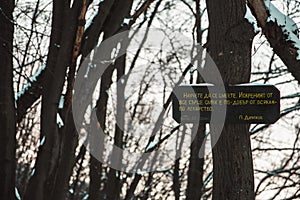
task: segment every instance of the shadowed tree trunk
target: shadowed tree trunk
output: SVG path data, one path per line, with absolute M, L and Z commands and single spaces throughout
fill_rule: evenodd
M 117 81 L 118 79 L 117 88 L 117 107 L 116 114 L 117 122 L 115 126 L 115 129 L 114 144 L 120 148 L 124 148 L 123 147 L 124 140 L 123 142 L 124 133 L 125 103 L 124 94 L 125 96 L 125 87 L 124 83 L 122 83 L 123 76 L 125 72 L 126 60 L 126 55 L 122 56 L 116 60 L 115 65 L 117 69 Z M 121 190 L 122 184 L 120 179 L 121 173 L 121 172 L 112 168 L 111 167 L 108 175 L 107 190 L 107 195 L 108 199 L 120 199 Z M 122 159 L 122 157 L 118 156 L 113 149 L 111 154 L 112 158 L 117 159 Z
M 203 157 L 199 157 L 199 153 L 205 153 L 203 152 L 199 152 L 200 150 L 205 137 L 204 131 L 205 129 L 205 124 L 201 123 L 197 129 L 195 138 L 191 146 L 191 153 L 189 161 L 188 179 L 187 194 L 187 199 L 193 199 L 198 200 L 201 198 L 203 191 L 202 192 L 203 184 L 203 171 L 204 159 Z
M 207 5 L 209 20 L 208 49 L 210 55 L 214 60 L 221 74 L 225 84 L 233 84 L 249 82 L 250 78 L 251 64 L 251 50 L 252 40 L 254 36 L 254 32 L 252 26 L 246 22 L 244 18 L 246 6 L 245 1 L 237 0 L 228 0 L 224 1 L 212 0 L 208 0 Z M 249 125 L 236 124 L 234 125 L 225 124 L 221 135 L 217 143 L 213 148 L 213 168 L 214 172 L 213 187 L 213 200 L 236 200 L 245 199 L 249 200 L 254 199 L 254 184 L 253 169 L 251 149 L 249 129 Z M 211 140 L 216 140 L 213 136 Z
M 114 169 L 111 170 L 107 181 L 102 181 L 104 184 L 103 188 L 100 191 L 101 184 L 101 179 L 103 167 L 101 163 L 91 155 L 90 164 L 90 177 L 89 198 L 90 200 L 102 198 L 103 194 L 107 192 L 108 198 L 113 199 L 119 199 L 119 193 L 113 190 L 107 189 L 108 188 L 113 188 L 112 184 L 117 187 L 121 187 L 117 177 Z M 103 25 L 104 39 L 106 39 L 112 36 L 117 33 L 121 28 L 124 18 L 128 16 L 132 6 L 133 0 L 127 0 L 125 1 L 115 1 Z M 106 115 L 108 96 L 106 91 L 109 89 L 112 83 L 112 74 L 116 67 L 111 65 L 106 70 L 102 76 L 101 81 L 100 92 L 99 99 L 97 103 L 97 115 L 100 126 L 104 131 L 105 129 Z M 122 132 L 118 132 L 115 140 L 119 140 L 123 136 Z M 103 141 L 96 141 L 99 142 L 105 142 Z M 102 52 L 105 53 L 110 53 L 108 52 Z M 116 142 L 120 143 L 121 141 Z
M 85 22 L 84 24 L 86 14 L 89 4 L 89 0 L 81 0 L 80 13 L 78 18 L 77 31 L 72 54 L 71 63 L 69 67 L 68 73 L 66 94 L 64 96 L 64 106 L 62 110 L 62 118 L 65 122 L 65 126 L 60 130 L 60 134 L 62 135 L 60 143 L 60 147 L 58 164 L 56 173 L 53 177 L 53 181 L 54 185 L 51 199 L 62 200 L 66 199 L 68 195 L 69 187 L 69 181 L 72 174 L 75 163 L 75 159 L 76 148 L 78 144 L 78 135 L 75 126 L 73 118 L 73 114 L 71 105 L 72 103 L 73 89 L 75 77 L 76 66 L 76 62 L 79 55 L 82 40 L 84 32 Z
M 59 103 L 65 81 L 65 77 L 67 69 L 71 62 L 73 50 L 78 24 L 78 18 L 80 14 L 82 6 L 82 1 L 75 0 L 71 8 L 68 2 L 58 1 L 53 1 L 53 17 L 49 56 L 47 62 L 45 85 L 43 89 L 41 116 L 41 137 L 45 137 L 45 144 L 39 147 L 39 150 L 35 166 L 35 173 L 31 178 L 24 199 L 33 200 L 37 200 L 52 199 L 54 183 L 55 179 L 54 178 L 57 171 L 59 148 L 59 144 L 60 136 L 58 132 L 57 120 L 58 108 Z
M 14 0 L 4 0 L 0 2 L 0 26 L 2 30 L 0 32 L 0 74 L 1 78 L 0 91 L 0 149 L 0 200 L 10 200 L 15 199 L 15 171 L 16 167 L 15 150 L 16 146 L 15 131 L 15 111 L 14 104 L 13 81 L 13 65 L 12 61 L 13 43 L 13 39 L 14 27 L 12 14 L 14 7 Z
M 197 128 L 195 138 L 191 145 L 190 149 L 191 153 L 190 154 L 189 165 L 188 176 L 187 195 L 187 199 L 193 199 L 197 200 L 201 199 L 203 192 L 203 175 L 204 171 L 203 167 L 204 163 L 204 149 L 201 153 L 200 150 L 205 138 L 205 123 L 198 123 L 200 124 L 193 129 Z M 196 10 L 196 18 L 195 22 L 197 43 L 202 45 L 202 41 L 203 33 L 201 23 L 201 18 L 202 14 L 200 10 L 200 0 L 195 0 Z M 203 82 L 201 75 L 198 72 L 196 81 L 198 84 Z M 201 67 L 201 63 L 202 53 L 201 56 L 198 56 L 197 66 L 199 70 Z M 201 51 L 199 48 L 197 52 Z

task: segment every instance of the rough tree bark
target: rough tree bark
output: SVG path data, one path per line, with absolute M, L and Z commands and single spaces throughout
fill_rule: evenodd
M 69 181 L 72 174 L 75 161 L 76 148 L 78 144 L 78 135 L 75 127 L 71 105 L 72 103 L 72 97 L 75 77 L 75 73 L 77 65 L 76 62 L 79 55 L 82 40 L 84 32 L 85 22 L 84 24 L 86 14 L 89 4 L 88 0 L 81 0 L 80 13 L 78 17 L 77 31 L 72 54 L 71 63 L 69 67 L 68 73 L 67 84 L 67 88 L 65 96 L 64 106 L 61 113 L 63 119 L 66 125 L 60 130 L 61 137 L 60 144 L 59 156 L 56 173 L 53 177 L 54 180 L 52 182 L 54 183 L 52 195 L 51 199 L 62 200 L 66 199 L 68 195 L 69 187 Z
M 208 52 L 215 62 L 221 74 L 225 84 L 233 84 L 249 82 L 250 78 L 251 64 L 251 50 L 252 40 L 254 36 L 254 31 L 251 25 L 245 21 L 244 17 L 245 13 L 246 5 L 245 1 L 239 0 L 229 0 L 225 1 L 211 0 L 207 0 L 207 6 L 209 19 Z M 254 199 L 254 184 L 253 169 L 251 149 L 249 129 L 249 125 L 238 124 L 234 125 L 225 124 L 220 137 L 217 143 L 213 148 L 213 199 L 218 200 L 236 200 L 245 199 L 249 200 Z M 213 136 L 211 140 L 216 140 Z
M 40 146 L 35 166 L 35 173 L 30 179 L 24 199 L 37 200 L 51 199 L 54 184 L 53 181 L 57 169 L 59 146 L 59 140 L 58 127 L 56 121 L 58 110 L 59 101 L 61 96 L 62 90 L 65 80 L 66 71 L 71 62 L 73 46 L 77 30 L 78 18 L 79 17 L 82 5 L 82 1 L 75 0 L 71 9 L 69 3 L 57 0 L 53 2 L 53 15 L 50 48 L 49 56 L 47 62 L 45 85 L 43 89 L 41 116 L 41 137 L 45 137 L 45 145 Z M 56 55 L 55 57 L 51 55 Z
M 2 82 L 0 85 L 0 143 L 0 199 L 7 200 L 15 199 L 15 171 L 16 167 L 15 150 L 16 146 L 15 129 L 15 109 L 14 104 L 13 81 L 13 63 L 12 59 L 13 47 L 13 36 L 14 30 L 13 17 L 12 15 L 14 7 L 14 0 L 4 0 L 0 2 L 0 26 L 2 30 L 0 32 L 0 78 Z

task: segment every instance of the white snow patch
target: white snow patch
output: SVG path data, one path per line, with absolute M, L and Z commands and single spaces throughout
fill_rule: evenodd
M 209 175 L 206 179 L 203 184 L 205 187 L 210 181 L 210 179 L 211 181 L 213 177 L 213 173 L 209 174 Z
M 93 23 L 94 18 L 98 15 L 98 10 L 100 9 L 97 9 L 90 18 L 90 21 L 89 19 L 85 25 L 85 32 Z M 100 0 L 99 4 L 101 2 Z M 88 39 L 87 37 L 86 39 Z
M 60 128 L 64 126 L 64 123 L 59 113 L 57 113 L 57 124 L 59 128 Z
M 35 173 L 35 168 L 34 168 L 31 173 L 30 176 L 31 178 Z
M 157 143 L 153 141 L 151 141 L 149 145 L 146 147 L 146 151 L 147 151 L 153 148 L 157 145 Z
M 89 72 L 90 72 L 90 68 L 93 68 L 93 65 L 89 63 L 87 69 L 86 70 L 86 74 L 85 72 L 84 78 L 88 78 Z
M 142 175 L 142 171 L 139 169 L 138 168 L 136 174 L 141 175 Z
M 256 19 L 252 14 L 250 8 L 249 9 L 248 5 L 246 5 L 246 12 L 244 18 L 248 20 L 247 21 L 251 24 L 252 24 L 252 25 L 254 29 L 255 33 L 257 33 L 261 31 L 261 28 L 258 27 Z
M 30 86 L 31 88 L 31 83 L 27 83 L 24 87 L 15 97 L 15 98 L 17 101 L 19 97 L 20 98 L 23 94 L 24 95 L 27 90 L 29 90 Z
M 44 135 L 41 141 L 40 140 L 40 145 L 38 146 L 43 146 L 45 142 L 45 138 L 46 139 Z
M 31 88 L 31 83 L 27 83 L 23 88 L 22 90 L 18 92 L 15 96 L 15 101 L 16 101 L 23 95 L 24 95 L 27 90 L 29 90 L 30 86 Z
M 61 95 L 59 105 L 59 109 L 63 109 L 64 105 L 64 95 Z
M 15 195 L 18 200 L 21 200 L 21 198 L 17 188 L 15 186 Z
M 72 8 L 74 1 L 75 0 L 71 0 L 70 3 L 70 8 Z
M 46 66 L 46 64 L 44 64 L 40 67 L 42 68 L 39 68 L 33 76 L 28 79 L 32 82 L 33 82 L 37 81 L 37 77 L 45 70 Z
M 132 18 L 124 18 L 123 23 L 125 25 L 129 25 L 130 21 L 131 23 Z
M 100 63 L 104 65 L 108 64 L 107 65 L 114 63 L 112 62 L 114 62 L 112 58 L 111 60 L 101 60 Z
M 103 172 L 102 171 L 101 180 L 106 180 L 107 178 L 107 176 L 105 172 Z
M 278 25 L 282 27 L 287 29 L 293 33 L 296 34 L 298 33 L 298 28 L 295 22 L 289 17 L 279 11 L 270 1 L 271 0 L 265 0 L 265 5 L 267 9 L 268 10 L 270 15 L 267 21 L 268 22 L 270 21 L 277 22 Z
M 62 47 L 60 45 L 55 43 L 54 46 L 56 46 L 58 48 Z
M 87 200 L 89 198 L 89 194 L 86 194 L 83 198 L 83 200 Z

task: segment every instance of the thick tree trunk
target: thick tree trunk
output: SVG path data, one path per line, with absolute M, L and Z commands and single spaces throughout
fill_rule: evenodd
M 53 17 L 51 37 L 50 51 L 47 63 L 45 85 L 43 89 L 41 116 L 41 137 L 45 137 L 45 145 L 40 146 L 35 166 L 35 173 L 30 179 L 24 200 L 38 200 L 51 199 L 52 195 L 54 182 L 53 177 L 55 177 L 57 166 L 59 151 L 59 141 L 60 137 L 58 133 L 58 127 L 56 122 L 59 102 L 64 84 L 67 67 L 71 61 L 73 47 L 77 29 L 78 18 L 80 11 L 82 5 L 80 1 L 75 1 L 72 8 L 70 8 L 68 2 L 58 1 L 53 2 Z
M 53 71 L 55 67 L 60 47 L 61 47 L 61 39 L 64 23 L 63 19 L 65 14 L 64 9 L 66 5 L 63 1 L 54 0 L 53 5 L 53 14 L 51 28 L 52 26 L 50 41 L 49 51 L 47 59 L 46 69 L 42 71 L 40 75 L 37 77 L 37 81 L 33 82 L 31 87 L 27 90 L 25 92 L 21 97 L 17 99 L 17 121 L 18 123 L 22 120 L 26 113 L 28 108 L 30 108 L 35 101 L 41 96 L 43 89 L 47 84 L 47 80 L 53 76 Z
M 249 82 L 251 66 L 251 50 L 252 40 L 254 36 L 254 32 L 252 26 L 246 22 L 244 18 L 246 5 L 245 1 L 237 0 L 217 1 L 219 0 L 208 0 L 207 5 L 209 20 L 208 51 L 219 69 L 225 84 L 232 84 Z M 217 143 L 213 148 L 213 168 L 214 172 L 213 189 L 213 199 L 218 200 L 236 200 L 245 199 L 249 200 L 254 199 L 254 184 L 253 169 L 251 149 L 249 129 L 249 125 L 228 125 L 226 124 Z M 213 136 L 211 140 L 216 140 Z
M 4 0 L 0 2 L 1 11 L 0 12 L 0 26 L 2 30 L 0 32 L 0 74 L 1 78 L 0 91 L 0 137 L 0 200 L 10 200 L 15 199 L 15 175 L 16 165 L 15 152 L 16 148 L 15 129 L 15 109 L 14 104 L 13 81 L 13 64 L 12 60 L 13 48 L 13 39 L 14 25 L 12 21 L 12 14 L 14 7 L 14 0 Z
M 67 197 L 68 192 L 69 188 L 69 181 L 72 174 L 74 165 L 75 165 L 75 158 L 76 148 L 78 144 L 78 135 L 74 123 L 72 110 L 71 109 L 67 111 L 66 115 L 69 115 L 65 117 L 64 118 L 66 123 L 65 127 L 61 130 L 62 135 L 60 148 L 60 157 L 55 178 L 53 181 L 54 183 L 52 195 L 53 196 L 49 199 L 61 200 L 65 200 Z
M 62 112 L 62 118 L 65 122 L 65 126 L 60 130 L 60 134 L 62 135 L 60 143 L 59 157 L 57 169 L 52 181 L 54 185 L 51 199 L 59 200 L 63 200 L 67 198 L 68 194 L 69 186 L 69 181 L 72 174 L 75 161 L 76 148 L 78 144 L 78 135 L 74 124 L 72 108 L 71 108 L 75 75 L 76 70 L 77 66 L 76 62 L 79 55 L 81 45 L 84 32 L 85 23 L 80 23 L 85 20 L 86 13 L 89 5 L 88 0 L 81 0 L 80 13 L 78 20 L 77 31 L 72 54 L 71 63 L 69 67 L 68 73 L 67 84 L 67 88 L 64 100 L 64 106 Z

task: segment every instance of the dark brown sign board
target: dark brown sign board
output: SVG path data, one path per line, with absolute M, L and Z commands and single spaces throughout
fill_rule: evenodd
M 225 86 L 224 92 L 215 88 L 217 87 L 210 84 L 199 84 L 197 85 L 184 85 L 176 87 L 173 92 L 173 118 L 179 123 L 197 123 L 202 122 L 209 123 L 211 119 L 211 115 L 214 110 L 223 106 L 222 109 L 226 106 L 225 121 L 227 123 L 233 123 L 237 124 L 242 123 L 269 124 L 274 123 L 280 118 L 280 92 L 274 85 L 259 85 L 245 84 L 229 86 Z

